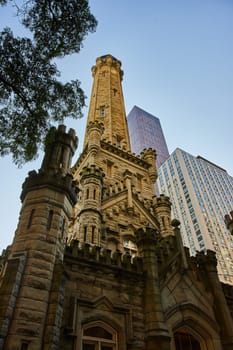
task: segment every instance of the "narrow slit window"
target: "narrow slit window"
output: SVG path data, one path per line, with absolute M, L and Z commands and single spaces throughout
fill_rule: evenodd
M 62 219 L 61 231 L 62 237 L 64 237 L 65 227 L 65 223 L 66 221 L 64 217 Z
M 60 161 L 60 165 L 59 163 L 60 168 L 64 167 L 63 161 L 64 159 L 64 147 L 61 148 Z
M 30 215 L 28 220 L 27 229 L 29 229 L 31 227 L 32 221 L 35 211 L 35 209 L 32 209 L 30 213 Z
M 92 233 L 91 242 L 94 243 L 95 235 L 95 226 L 92 226 Z
M 121 143 L 121 137 L 118 135 L 116 135 L 116 146 L 119 147 L 120 147 Z
M 111 177 L 112 175 L 113 163 L 111 161 L 107 161 L 107 175 Z
M 47 230 L 50 230 L 51 228 L 53 216 L 53 210 L 50 210 L 49 212 L 47 224 Z
M 84 241 L 88 240 L 87 239 L 87 226 L 84 226 Z

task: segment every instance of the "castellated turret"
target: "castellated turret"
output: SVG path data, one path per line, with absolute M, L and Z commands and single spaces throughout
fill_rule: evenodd
M 0 319 L 5 317 L 5 326 L 1 341 L 5 350 L 22 349 L 24 344 L 30 343 L 30 349 L 46 349 L 46 341 L 50 341 L 59 326 L 56 322 L 56 310 L 52 308 L 50 299 L 54 272 L 62 261 L 66 241 L 68 221 L 71 216 L 73 206 L 76 202 L 77 190 L 72 177 L 68 172 L 72 156 L 77 146 L 78 139 L 72 129 L 67 134 L 64 126 L 60 126 L 57 130 L 53 128 L 51 141 L 47 147 L 40 171 L 31 171 L 24 182 L 21 196 L 22 206 L 18 225 L 10 253 L 10 258 L 6 267 L 4 289 L 1 290 L 0 301 L 1 314 Z M 16 283 L 14 289 L 9 294 L 7 278 L 8 275 L 15 279 Z M 3 297 L 5 288 L 7 297 Z
M 47 136 L 47 140 L 46 145 L 45 154 L 40 171 L 41 172 L 45 172 L 48 174 L 54 174 L 61 173 L 65 175 L 70 167 L 72 158 L 77 148 L 78 144 L 78 139 L 75 135 L 75 131 L 71 128 L 67 134 L 65 125 L 60 125 L 56 131 L 55 127 L 51 128 Z
M 103 123 L 102 123 L 97 120 L 93 121 L 91 121 L 87 127 L 87 130 L 86 130 L 88 137 L 88 145 L 87 143 L 88 150 L 90 153 L 91 163 L 93 163 L 98 151 L 100 150 L 100 146 L 101 136 L 102 136 L 104 132 L 104 128 Z
M 153 149 L 151 148 L 147 148 L 149 149 L 144 149 L 141 153 L 141 158 L 150 164 L 149 173 L 150 178 L 153 185 L 156 181 L 158 176 L 157 174 L 156 163 L 156 151 Z
M 81 208 L 79 215 L 79 237 L 81 241 L 100 245 L 101 220 L 102 217 L 101 212 L 101 203 L 102 189 L 104 174 L 102 169 L 94 165 L 84 167 L 80 174 L 80 182 L 82 187 Z
M 160 197 L 154 197 L 153 200 L 153 205 L 155 214 L 160 224 L 160 232 L 162 237 L 165 237 L 170 235 L 174 235 L 173 230 L 171 223 L 171 203 L 168 197 L 162 194 L 161 193 Z

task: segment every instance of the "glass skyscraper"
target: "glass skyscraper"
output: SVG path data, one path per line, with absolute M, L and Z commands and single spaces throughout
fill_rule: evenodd
M 219 277 L 223 282 L 233 284 L 233 237 L 226 228 L 224 221 L 224 216 L 233 210 L 233 177 L 228 174 L 226 170 L 199 156 L 195 157 L 180 149 L 176 149 L 158 170 L 158 179 L 157 184 L 160 192 L 169 196 L 171 200 L 173 216 L 181 222 L 181 232 L 184 245 L 189 247 L 192 254 L 195 255 L 196 251 L 215 250 L 218 262 L 218 269 Z
M 169 157 L 169 153 L 165 139 L 160 122 L 160 120 L 156 117 L 136 106 L 134 106 L 127 116 L 128 125 L 131 147 L 132 152 L 139 154 L 145 148 L 152 148 L 156 150 L 157 154 L 157 158 L 156 162 L 157 168 Z

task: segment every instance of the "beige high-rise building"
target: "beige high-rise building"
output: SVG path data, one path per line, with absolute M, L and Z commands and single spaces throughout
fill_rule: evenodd
M 171 221 L 171 202 L 166 195 L 154 195 L 154 183 L 157 177 L 155 162 L 156 152 L 151 149 L 144 150 L 139 157 L 131 153 L 121 83 L 123 74 L 120 61 L 109 54 L 98 58 L 92 70 L 94 78 L 83 151 L 72 168 L 70 166 L 78 141 L 73 129 L 67 131 L 63 125 L 52 132 L 53 141 L 48 145 L 40 170 L 30 172 L 23 185 L 21 197 L 22 205 L 18 224 L 12 244 L 0 257 L 0 350 L 40 350 L 44 349 L 85 350 L 233 350 L 233 288 L 220 282 L 217 274 L 215 253 L 211 251 L 201 252 L 192 258 L 182 243 L 178 219 Z
M 220 280 L 226 283 L 233 284 L 233 237 L 227 229 L 224 219 L 225 215 L 231 212 L 233 208 L 233 178 L 223 169 L 200 156 L 196 157 L 180 149 L 176 149 L 158 170 L 158 185 L 160 193 L 168 195 L 171 200 L 173 217 L 178 218 L 181 223 L 181 232 L 184 245 L 190 248 L 191 253 L 195 255 L 197 251 L 205 251 L 209 249 L 215 251 L 218 262 L 218 272 Z

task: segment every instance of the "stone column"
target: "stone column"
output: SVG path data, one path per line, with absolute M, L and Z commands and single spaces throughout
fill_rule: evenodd
M 144 304 L 145 318 L 145 328 L 146 350 L 170 350 L 170 336 L 166 325 L 164 319 L 159 286 L 158 265 L 156 250 L 157 240 L 157 232 L 151 228 L 141 229 L 136 231 L 136 240 L 138 247 L 139 254 L 143 259 L 143 267 L 145 274 Z

